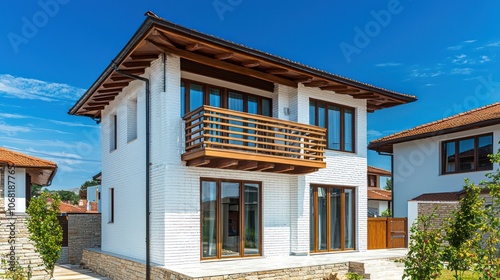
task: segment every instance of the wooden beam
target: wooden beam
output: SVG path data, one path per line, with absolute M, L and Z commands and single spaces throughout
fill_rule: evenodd
M 139 68 L 135 69 L 119 69 L 123 72 L 128 73 L 126 74 L 138 75 L 143 74 L 145 69 Z
M 117 93 L 121 92 L 121 89 L 100 89 L 96 91 L 98 92 L 96 93 Z
M 281 173 L 290 172 L 288 171 L 293 171 L 295 168 L 295 166 L 289 165 L 279 165 L 275 167 L 276 168 L 265 170 L 268 172 Z
M 230 52 L 226 53 L 224 53 L 215 55 L 215 58 L 219 60 L 224 60 L 229 59 L 234 57 L 234 53 Z
M 157 54 L 145 54 L 143 55 L 131 55 L 130 58 L 134 61 L 140 61 L 145 60 L 150 61 L 155 60 L 159 57 L 158 56 Z
M 239 161 L 235 159 L 219 159 L 221 160 L 217 160 L 217 161 L 213 167 L 216 168 L 222 169 L 238 165 L 238 163 Z
M 262 171 L 274 168 L 275 165 L 272 163 L 262 163 L 258 164 L 258 167 L 253 171 Z
M 335 93 L 344 94 L 351 94 L 356 93 L 361 91 L 358 89 L 346 89 L 344 90 L 336 90 Z
M 191 44 L 186 46 L 185 49 L 188 51 L 195 51 L 202 48 L 203 46 L 201 44 L 197 43 L 193 44 Z
M 357 99 L 365 99 L 374 98 L 377 96 L 373 94 L 356 94 L 352 96 L 354 97 L 352 98 Z
M 86 106 L 82 109 L 90 111 L 98 110 L 102 110 L 106 107 L 104 106 Z
M 115 83 L 104 83 L 102 86 L 105 88 L 122 88 L 128 86 L 129 82 L 117 82 Z
M 244 162 L 240 164 L 239 163 L 238 170 L 242 170 L 245 171 L 254 169 L 258 167 L 258 162 L 256 161 L 246 161 L 248 162 Z
M 319 87 L 328 85 L 328 82 L 326 81 L 311 81 L 313 82 L 305 83 L 304 82 L 304 86 L 309 87 Z
M 340 85 L 326 85 L 328 86 L 323 86 L 319 88 L 322 90 L 327 90 L 334 91 L 339 90 L 348 89 L 348 86 Z
M 170 46 L 172 47 L 176 47 L 170 39 L 162 32 L 161 32 L 157 29 L 154 30 L 157 31 L 157 34 L 154 34 L 153 32 L 153 36 L 156 36 L 162 39 L 162 40 L 165 44 Z
M 104 105 L 104 106 L 109 104 L 109 101 L 95 101 L 87 103 L 88 106 L 92 107 L 96 106 L 100 106 Z
M 251 68 L 255 67 L 260 66 L 260 61 L 256 60 L 250 60 L 248 61 L 242 63 L 242 64 L 244 67 Z
M 189 166 L 202 166 L 206 165 L 210 163 L 210 159 L 206 159 L 205 157 L 202 157 L 200 158 L 188 161 L 187 164 Z
M 130 81 L 134 80 L 130 77 L 125 76 L 117 74 L 118 75 L 114 75 L 110 77 L 111 80 L 116 82 L 121 81 Z
M 289 70 L 288 69 L 280 68 L 272 68 L 274 69 L 269 69 L 265 70 L 267 73 L 272 74 L 284 74 L 289 72 Z
M 145 68 L 150 66 L 150 61 L 139 61 L 135 62 L 126 62 L 122 64 L 124 67 L 131 68 Z
M 116 95 L 113 95 L 111 96 L 95 97 L 95 95 L 92 99 L 92 101 L 98 102 L 101 101 L 109 101 L 114 100 L 114 99 Z
M 310 83 L 312 81 L 313 77 L 307 76 L 308 77 L 303 77 L 295 79 L 293 80 L 296 81 L 298 83 Z
M 211 58 L 198 54 L 183 50 L 169 47 L 164 45 L 162 45 L 150 40 L 146 40 L 150 43 L 156 46 L 163 51 L 175 54 L 190 60 L 196 61 L 209 66 L 215 67 L 221 69 L 230 71 L 257 78 L 272 82 L 281 84 L 296 88 L 298 84 L 293 81 L 283 78 L 271 75 L 252 69 L 247 68 L 229 63 Z
M 297 167 L 289 173 L 292 174 L 305 174 L 315 172 L 319 170 L 318 168 L 310 167 L 306 167 L 301 166 Z

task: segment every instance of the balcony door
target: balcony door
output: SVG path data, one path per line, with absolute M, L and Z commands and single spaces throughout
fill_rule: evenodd
M 261 225 L 260 194 L 261 184 L 257 182 L 238 181 L 211 179 L 202 179 L 201 184 L 201 259 L 208 259 L 232 258 L 237 257 L 257 256 L 261 255 Z

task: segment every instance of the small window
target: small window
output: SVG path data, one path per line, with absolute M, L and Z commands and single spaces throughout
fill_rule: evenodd
M 118 115 L 114 114 L 110 116 L 110 125 L 109 129 L 110 133 L 110 137 L 109 141 L 110 145 L 110 151 L 113 151 L 117 149 L 117 116 Z
M 377 176 L 375 175 L 368 175 L 368 186 L 371 187 L 377 187 Z
M 109 191 L 109 223 L 114 223 L 114 188 L 110 188 Z
M 493 165 L 488 156 L 488 155 L 493 153 L 493 134 L 486 134 L 488 135 L 483 135 L 464 138 L 443 142 L 441 155 L 442 159 L 442 174 L 446 174 L 468 172 L 483 170 L 493 170 Z
M 137 99 L 133 99 L 133 100 L 128 101 L 127 108 L 127 141 L 129 142 L 136 139 L 137 137 Z

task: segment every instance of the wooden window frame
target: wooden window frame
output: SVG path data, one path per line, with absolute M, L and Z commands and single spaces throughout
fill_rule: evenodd
M 473 136 L 469 136 L 455 139 L 444 141 L 441 144 L 441 174 L 443 175 L 463 173 L 493 170 L 493 163 L 491 168 L 479 168 L 479 157 L 478 153 L 479 137 L 490 136 L 492 137 L 492 146 L 494 142 L 494 138 L 493 133 L 486 133 L 482 134 Z M 459 142 L 465 140 L 474 139 L 474 169 L 470 170 L 460 171 L 459 168 L 459 159 L 457 155 L 459 154 Z M 446 160 L 447 156 L 444 154 L 445 150 L 445 146 L 449 143 L 455 143 L 455 171 L 448 172 L 446 166 Z
M 329 125 L 328 120 L 328 107 L 331 106 L 340 107 L 340 149 L 334 149 L 329 147 L 328 133 L 326 133 L 326 149 L 331 150 L 344 152 L 351 153 L 356 153 L 356 131 L 355 127 L 356 121 L 356 108 L 339 104 L 311 98 L 309 104 L 309 109 L 312 101 L 314 104 L 315 116 L 314 125 L 318 125 L 319 121 L 319 103 L 325 106 L 325 127 L 327 130 Z M 352 151 L 345 150 L 345 110 L 352 110 L 352 124 L 351 122 L 352 147 L 353 147 Z M 308 123 L 312 124 L 310 119 Z
M 260 95 L 253 94 L 219 86 L 205 83 L 193 80 L 185 79 L 181 79 L 181 83 L 184 87 L 184 113 L 186 114 L 190 112 L 189 107 L 190 99 L 190 95 L 189 95 L 191 83 L 199 85 L 203 87 L 203 105 L 209 105 L 210 88 L 220 89 L 221 99 L 221 108 L 228 109 L 228 104 L 229 92 L 233 92 L 243 94 L 243 101 L 244 105 L 243 112 L 248 112 L 248 96 L 256 97 L 258 101 L 258 110 L 257 114 L 262 116 L 263 99 L 269 100 L 271 108 L 271 118 L 272 116 L 272 108 L 273 102 L 272 98 L 265 97 Z M 197 108 L 193 108 L 194 111 Z
M 376 188 L 380 187 L 378 185 L 378 177 L 377 175 L 369 174 L 368 175 L 368 187 L 373 188 L 375 187 Z M 374 178 L 375 185 L 373 186 L 370 185 L 370 179 L 373 178 Z
M 313 254 L 317 253 L 338 252 L 352 251 L 356 250 L 357 243 L 356 242 L 356 231 L 357 233 L 356 222 L 357 213 L 356 188 L 354 187 L 340 186 L 332 185 L 312 184 L 310 186 L 313 190 L 313 202 L 314 214 L 312 226 L 313 226 L 313 236 L 309 238 L 314 238 L 313 249 L 309 252 Z M 341 249 L 331 249 L 331 233 L 330 200 L 330 189 L 341 189 L 341 228 L 340 237 Z M 318 234 L 317 230 L 318 218 L 318 188 L 327 188 L 326 197 L 326 203 L 327 207 L 326 214 L 326 233 L 327 239 L 326 250 L 318 250 Z M 352 235 L 353 241 L 353 248 L 345 248 L 345 192 L 346 188 L 352 190 L 353 198 L 353 213 L 352 217 L 353 229 Z
M 219 260 L 226 259 L 245 258 L 263 256 L 263 243 L 262 238 L 263 234 L 262 219 L 263 219 L 262 212 L 263 207 L 262 204 L 262 187 L 263 185 L 261 181 L 226 179 L 210 178 L 202 177 L 200 180 L 200 260 Z M 240 210 L 239 217 L 239 227 L 240 231 L 239 240 L 239 256 L 230 256 L 226 257 L 222 256 L 222 222 L 221 187 L 222 182 L 239 183 L 240 187 L 239 193 L 240 201 L 238 205 Z M 259 245 L 259 254 L 249 255 L 245 256 L 244 251 L 245 229 L 244 202 L 244 186 L 246 183 L 251 184 L 259 184 L 259 195 L 258 199 L 259 203 Z M 203 241 L 202 202 L 201 192 L 202 190 L 202 185 L 204 181 L 207 182 L 216 182 L 216 234 L 217 232 L 216 240 L 216 250 L 217 252 L 215 257 L 203 257 Z

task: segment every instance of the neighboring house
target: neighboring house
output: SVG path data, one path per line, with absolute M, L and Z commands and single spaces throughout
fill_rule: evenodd
M 368 166 L 367 171 L 368 176 L 367 180 L 368 184 L 367 192 L 368 200 L 368 217 L 377 217 L 386 211 L 391 208 L 392 192 L 387 190 L 381 189 L 381 184 L 382 182 L 381 177 L 390 177 L 392 173 L 386 170 L 370 166 Z M 385 180 L 384 185 L 385 187 Z
M 478 183 L 485 178 L 485 174 L 497 169 L 499 165 L 490 163 L 488 155 L 496 152 L 499 148 L 498 142 L 500 138 L 500 102 L 423 125 L 370 142 L 369 148 L 379 152 L 392 154 L 393 160 L 393 187 L 394 217 L 408 217 L 408 225 L 411 225 L 416 216 L 417 204 L 407 201 L 437 202 L 441 201 L 454 203 L 458 201 L 456 193 L 461 191 L 464 185 L 464 178 L 468 178 L 473 182 Z
M 149 14 L 143 24 L 119 54 L 68 113 L 91 117 L 102 124 L 102 254 L 115 254 L 148 262 L 148 258 L 158 265 L 196 264 L 200 261 L 261 256 L 305 255 L 319 252 L 362 251 L 367 250 L 367 175 L 366 124 L 368 112 L 416 101 L 413 97 L 351 80 L 173 24 Z
M 35 184 L 43 186 L 47 186 L 51 184 L 52 180 L 56 173 L 57 169 L 57 165 L 53 162 L 10 150 L 0 147 L 0 173 L 1 177 L 0 198 L 0 212 L 12 212 L 20 214 L 24 214 L 31 198 L 31 185 Z

